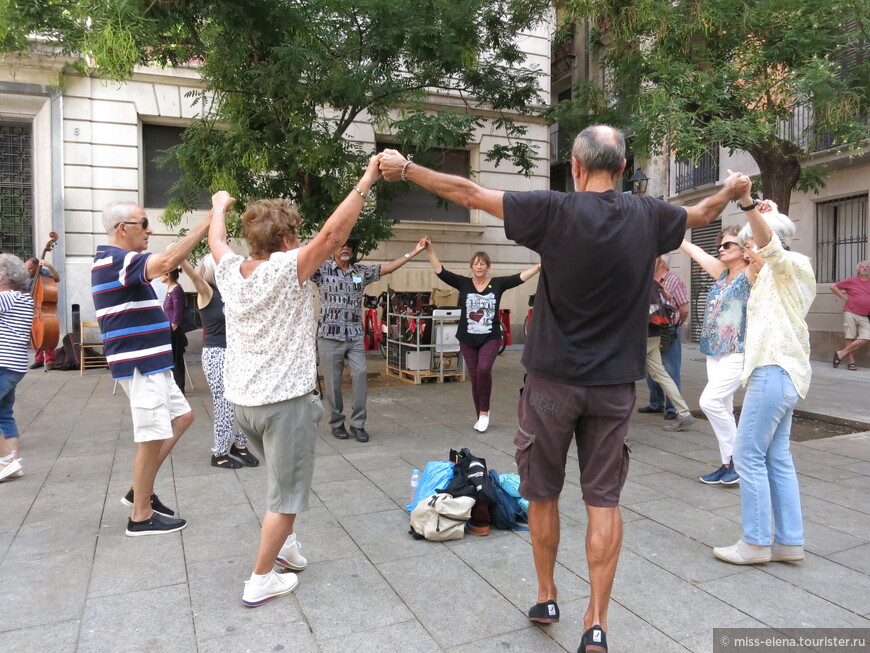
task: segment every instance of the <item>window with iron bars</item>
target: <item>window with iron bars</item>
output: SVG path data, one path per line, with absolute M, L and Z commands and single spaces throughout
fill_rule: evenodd
M 818 283 L 832 283 L 855 275 L 857 263 L 867 258 L 868 194 L 864 194 L 816 203 L 816 273 Z
M 0 251 L 14 254 L 23 259 L 34 255 L 33 236 L 33 209 L 32 128 L 30 124 L 22 123 L 0 123 Z
M 697 161 L 685 162 L 677 158 L 675 176 L 675 192 L 680 193 L 707 184 L 719 182 L 719 142 L 711 142 L 706 151 Z

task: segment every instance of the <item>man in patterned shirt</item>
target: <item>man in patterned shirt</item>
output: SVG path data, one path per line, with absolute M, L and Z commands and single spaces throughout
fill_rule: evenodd
M 681 366 L 681 328 L 689 314 L 689 299 L 687 291 L 683 282 L 669 270 L 669 257 L 666 253 L 661 258 L 653 276 L 664 288 L 669 294 L 674 305 L 678 310 L 678 324 L 667 330 L 667 334 L 662 330 L 661 358 L 668 375 L 672 378 L 678 390 L 681 390 L 680 376 Z M 638 413 L 660 413 L 665 412 L 665 420 L 676 420 L 676 410 L 670 400 L 666 398 L 659 384 L 654 381 L 648 373 L 646 380 L 650 392 L 649 405 L 638 409 Z
M 333 260 L 323 264 L 310 279 L 319 287 L 320 309 L 317 335 L 321 370 L 325 387 L 324 397 L 329 410 L 332 434 L 339 439 L 348 439 L 349 435 L 344 425 L 343 402 L 341 387 L 345 360 L 350 368 L 352 387 L 350 430 L 359 442 L 368 442 L 369 436 L 365 429 L 367 386 L 362 318 L 362 298 L 365 286 L 398 269 L 424 249 L 422 240 L 410 251 L 390 263 L 366 266 L 355 263 L 356 241 L 351 239 L 344 243 L 333 255 Z
M 207 233 L 212 213 L 222 213 L 229 195 L 218 193 L 213 198 L 213 212 L 163 254 L 145 254 L 152 231 L 144 209 L 131 202 L 113 202 L 104 209 L 102 217 L 109 244 L 99 246 L 92 266 L 92 293 L 107 359 L 112 375 L 129 397 L 137 452 L 133 472 L 133 485 L 121 501 L 133 509 L 125 533 L 131 537 L 176 532 L 186 527 L 186 521 L 174 518 L 174 511 L 163 504 L 154 493 L 154 481 L 161 465 L 182 435 L 193 422 L 194 416 L 185 398 L 173 380 L 170 324 L 149 281 L 177 268 Z

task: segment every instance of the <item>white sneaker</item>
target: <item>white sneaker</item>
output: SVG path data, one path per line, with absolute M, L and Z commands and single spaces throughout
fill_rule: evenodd
M 719 559 L 733 564 L 742 565 L 765 563 L 771 561 L 771 546 L 756 546 L 746 543 L 741 539 L 732 546 L 724 547 L 715 547 L 713 550 L 715 556 Z
M 488 429 L 489 421 L 489 415 L 481 415 L 477 421 L 474 426 L 475 430 L 480 432 L 484 432 Z
M 301 554 L 301 544 L 297 541 L 295 533 L 292 533 L 285 542 L 276 558 L 276 563 L 282 567 L 296 571 L 303 571 L 307 566 L 307 560 Z
M 21 459 L 14 458 L 15 452 L 1 459 L 0 460 L 0 482 L 23 476 L 23 472 L 21 463 Z
M 271 600 L 290 594 L 298 585 L 299 581 L 295 573 L 290 572 L 282 574 L 272 571 L 263 578 L 253 576 L 245 584 L 242 601 L 243 605 L 250 607 L 257 607 Z

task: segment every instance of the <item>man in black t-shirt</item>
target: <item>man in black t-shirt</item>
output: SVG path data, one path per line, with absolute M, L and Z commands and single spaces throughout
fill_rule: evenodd
M 705 226 L 720 214 L 729 200 L 737 200 L 750 184 L 747 176 L 731 172 L 720 191 L 691 208 L 676 207 L 658 199 L 617 193 L 614 188 L 626 165 L 623 134 L 607 125 L 586 128 L 574 141 L 572 171 L 576 192 L 537 191 L 514 193 L 486 189 L 467 179 L 435 172 L 413 163 L 394 150 L 384 150 L 379 167 L 387 181 L 409 180 L 444 198 L 505 220 L 506 236 L 540 254 L 542 265 L 533 318 L 522 360 L 529 372 L 519 408 L 516 458 L 521 478 L 520 493 L 530 501 L 529 522 L 539 588 L 537 602 L 529 612 L 530 620 L 549 623 L 558 621 L 557 591 L 553 577 L 560 532 L 558 502 L 564 481 L 568 449 L 573 438 L 577 443 L 581 485 L 588 514 L 587 557 L 591 594 L 584 620 L 583 642 L 589 652 L 606 650 L 607 610 L 621 544 L 623 526 L 617 502 L 628 470 L 629 447 L 625 437 L 635 400 L 635 382 L 645 377 L 646 336 L 650 282 L 655 256 L 678 248 L 687 228 Z

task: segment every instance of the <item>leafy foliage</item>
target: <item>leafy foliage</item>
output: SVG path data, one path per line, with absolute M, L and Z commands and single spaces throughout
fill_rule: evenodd
M 747 150 L 758 162 L 765 192 L 787 209 L 791 188 L 805 187 L 809 177 L 801 177 L 801 163 L 805 154 L 827 147 L 847 146 L 867 137 L 870 94 L 870 50 L 868 46 L 870 7 L 865 0 L 578 0 L 566 0 L 565 6 L 568 23 L 588 18 L 593 24 L 594 42 L 610 82 L 604 90 L 587 83 L 576 90 L 581 101 L 558 109 L 557 115 L 571 113 L 578 126 L 619 118 L 634 131 L 634 151 L 657 153 L 673 151 L 684 161 L 696 160 L 715 140 L 731 151 Z M 816 174 L 810 186 L 822 182 Z
M 380 134 L 393 134 L 398 144 L 414 143 L 417 148 L 464 146 L 484 121 L 473 111 L 482 106 L 509 138 L 509 144 L 492 149 L 488 156 L 497 164 L 507 160 L 528 174 L 537 153 L 522 140 L 525 131 L 513 119 L 540 106 L 538 72 L 527 65 L 516 36 L 538 24 L 549 7 L 546 0 L 425 0 L 411 3 L 392 0 L 251 0 L 227 3 L 217 0 L 88 0 L 72 3 L 55 0 L 0 0 L 0 25 L 8 25 L 0 34 L 0 50 L 25 50 L 27 34 L 42 33 L 56 40 L 65 54 L 78 58 L 79 66 L 113 80 L 127 79 L 137 64 L 198 65 L 206 87 L 197 95 L 201 115 L 167 157 L 183 170 L 165 219 L 175 223 L 203 188 L 225 188 L 239 199 L 239 208 L 252 198 L 285 196 L 297 203 L 304 218 L 303 233 L 312 233 L 357 181 L 369 153 L 353 143 L 355 120 L 373 123 Z M 365 253 L 390 234 L 390 225 L 376 206 L 361 219 L 354 234 L 362 239 L 361 250 Z M 432 112 L 431 91 L 450 98 L 447 111 Z

